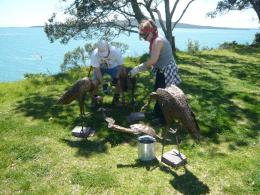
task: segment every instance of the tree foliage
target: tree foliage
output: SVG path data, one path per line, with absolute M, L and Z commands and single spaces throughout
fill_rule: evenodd
M 64 22 L 59 22 L 55 14 L 51 17 L 45 25 L 45 31 L 50 41 L 60 40 L 61 43 L 67 43 L 72 38 L 82 37 L 88 39 L 96 39 L 101 37 L 105 37 L 108 39 L 112 39 L 122 32 L 133 33 L 138 33 L 138 25 L 143 19 L 150 18 L 154 20 L 158 19 L 157 22 L 162 29 L 167 39 L 173 44 L 172 32 L 176 25 L 180 20 L 189 6 L 194 0 L 186 0 L 185 8 L 182 10 L 180 15 L 176 16 L 178 19 L 174 22 L 172 22 L 173 16 L 177 9 L 177 6 L 180 2 L 180 0 L 171 1 L 173 0 L 73 0 L 71 4 L 69 4 L 64 8 L 64 12 L 67 18 Z M 159 6 L 163 7 L 164 9 L 160 11 Z M 161 16 L 163 11 L 166 16 Z M 67 0 L 62 1 L 67 2 Z
M 260 0 L 222 0 L 220 1 L 219 1 L 216 8 L 213 12 L 209 12 L 208 15 L 208 16 L 212 17 L 216 17 L 218 13 L 219 14 L 224 14 L 231 10 L 241 10 L 251 8 L 253 8 L 257 14 L 259 22 L 260 20 Z
M 65 71 L 70 69 L 73 68 L 79 68 L 83 66 L 88 66 L 87 61 L 89 59 L 92 52 L 95 48 L 95 44 L 91 43 L 87 43 L 83 46 L 85 47 L 78 47 L 71 51 L 69 51 L 64 54 L 63 63 L 60 65 L 61 71 Z M 122 53 L 125 53 L 129 46 L 123 43 L 115 42 L 111 42 L 110 45 L 114 46 L 120 49 Z
M 260 47 L 260 33 L 256 33 L 255 36 L 253 43 L 255 45 L 259 45 Z

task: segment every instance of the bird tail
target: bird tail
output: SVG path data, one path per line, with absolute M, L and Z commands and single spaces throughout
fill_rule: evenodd
M 56 102 L 59 104 L 69 104 L 74 100 L 73 95 L 71 92 L 71 90 L 69 90 L 63 94 L 61 98 Z
M 83 93 L 82 87 L 85 83 L 84 84 L 84 80 L 80 80 L 78 81 L 67 91 L 66 91 L 58 101 L 57 103 L 60 104 L 68 104 L 72 102 L 72 101 L 77 99 L 82 95 L 83 95 L 84 91 Z

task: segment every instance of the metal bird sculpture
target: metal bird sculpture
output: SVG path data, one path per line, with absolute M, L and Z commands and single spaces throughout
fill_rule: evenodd
M 133 69 L 129 67 L 122 67 L 121 73 L 119 75 L 119 79 L 122 96 L 122 102 L 125 103 L 125 97 L 124 92 L 129 91 L 131 95 L 131 102 L 133 106 L 135 102 L 135 96 L 136 82 L 137 82 L 136 77 L 132 77 L 128 76 L 129 72 Z
M 181 125 L 187 130 L 194 140 L 195 139 L 197 142 L 200 138 L 200 129 L 196 120 L 195 116 L 188 103 L 187 97 L 186 97 L 184 93 L 181 89 L 174 85 L 172 85 L 169 87 L 164 88 L 166 89 L 160 88 L 150 94 L 150 98 L 154 99 L 157 100 L 163 112 L 164 117 L 166 122 L 166 126 L 169 127 L 172 123 L 174 120 L 178 120 Z M 151 100 L 152 99 L 150 99 L 148 103 L 144 108 L 148 106 Z
M 84 108 L 84 103 L 86 96 L 87 92 L 91 93 L 93 91 L 94 87 L 94 85 L 91 79 L 87 77 L 84 78 L 79 80 L 67 91 L 66 91 L 58 101 L 59 104 L 70 104 L 72 101 L 77 100 L 79 101 L 80 113 L 81 116 L 84 116 L 85 113 Z
M 115 120 L 114 119 L 110 117 L 106 117 L 105 119 L 108 124 L 108 128 L 112 129 L 116 131 L 125 132 L 123 133 L 138 134 L 144 134 L 161 139 L 155 132 L 155 130 L 151 127 L 147 125 L 141 124 L 134 124 L 130 125 L 130 128 L 126 128 L 115 124 Z
M 99 108 L 98 111 L 101 111 L 105 120 L 108 124 L 108 128 L 113 130 L 125 133 L 136 134 L 146 134 L 160 139 L 162 138 L 158 136 L 153 128 L 147 125 L 141 124 L 134 124 L 130 125 L 130 128 L 128 128 L 115 124 L 115 120 L 111 117 L 107 117 L 105 113 L 106 109 L 102 108 Z

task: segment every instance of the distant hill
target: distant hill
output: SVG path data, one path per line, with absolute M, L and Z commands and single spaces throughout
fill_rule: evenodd
M 225 27 L 221 27 L 207 26 L 197 25 L 182 23 L 178 23 L 175 28 L 182 28 L 197 29 L 228 29 L 233 30 L 231 29 L 236 30 L 248 30 L 252 28 L 237 28 Z M 43 27 L 45 26 L 30 26 L 33 28 Z M 158 20 L 156 23 L 159 24 Z
M 197 25 L 182 23 L 178 23 L 176 26 L 176 28 L 189 28 L 204 29 L 228 29 L 243 30 L 247 30 L 250 28 L 236 28 L 222 27 L 206 26 Z

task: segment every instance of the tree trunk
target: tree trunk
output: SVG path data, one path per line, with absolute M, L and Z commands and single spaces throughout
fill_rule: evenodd
M 172 47 L 172 51 L 175 59 L 177 58 L 176 51 L 175 40 L 175 36 L 172 36 L 172 42 L 171 43 Z
M 169 42 L 170 43 L 172 48 L 172 52 L 174 56 L 175 57 L 176 57 L 176 53 L 175 40 L 175 36 L 173 36 L 171 31 L 169 31 L 168 33 L 167 31 L 166 37 Z
M 253 8 L 257 14 L 258 18 L 258 22 L 260 22 L 260 1 L 258 0 L 250 0 L 251 5 L 252 3 Z
M 169 0 L 165 0 L 165 10 L 166 22 L 165 20 L 166 24 L 166 37 L 167 39 L 170 43 L 172 47 L 172 51 L 174 55 L 175 58 L 175 42 L 174 38 L 172 34 L 172 24 L 171 20 L 170 5 Z
M 143 19 L 147 19 L 146 17 L 142 12 L 139 5 L 138 4 L 137 0 L 131 0 L 131 4 L 133 11 L 135 15 L 135 17 L 137 20 L 139 24 L 140 24 L 140 23 Z

